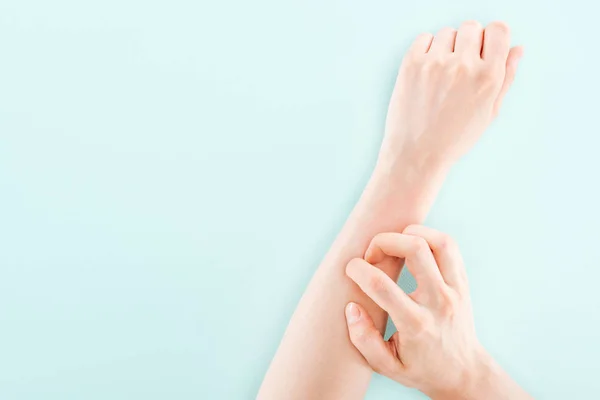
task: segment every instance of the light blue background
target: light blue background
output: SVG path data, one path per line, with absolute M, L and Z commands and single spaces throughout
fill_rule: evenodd
M 414 35 L 476 17 L 486 23 L 501 18 L 512 24 L 515 42 L 527 46 L 517 80 L 499 117 L 473 152 L 453 170 L 427 223 L 452 234 L 462 247 L 471 281 L 476 320 L 481 340 L 517 380 L 541 399 L 582 399 L 597 396 L 600 325 L 599 180 L 598 96 L 600 91 L 598 21 L 587 1 L 340 1 L 270 1 L 0 0 L 0 399 L 252 399 L 290 316 L 313 271 L 345 219 L 367 179 L 381 137 L 386 104 L 401 57 Z M 368 399 L 421 399 L 420 394 L 380 377 L 374 377 Z

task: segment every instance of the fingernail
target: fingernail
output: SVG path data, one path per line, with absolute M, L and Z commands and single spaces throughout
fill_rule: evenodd
M 346 308 L 346 314 L 347 322 L 350 324 L 357 322 L 360 318 L 361 315 L 360 310 L 355 303 L 349 303 Z

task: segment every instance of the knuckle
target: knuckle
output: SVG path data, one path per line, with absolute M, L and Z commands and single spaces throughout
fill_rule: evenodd
M 490 23 L 488 27 L 488 28 L 492 28 L 496 30 L 505 35 L 511 34 L 510 33 L 510 28 L 506 22 L 502 21 L 495 21 L 491 23 Z
M 421 313 L 411 316 L 413 317 L 409 319 L 410 328 L 414 334 L 417 334 L 426 331 L 428 328 L 428 320 L 427 316 Z
M 426 76 L 427 75 L 436 75 L 443 69 L 444 65 L 444 63 L 441 57 L 429 56 L 425 61 L 423 64 L 422 69 Z
M 428 243 L 422 238 L 420 237 L 413 237 L 411 240 L 411 253 L 415 256 L 419 256 L 423 255 L 430 250 Z
M 451 319 L 454 314 L 454 308 L 450 305 L 447 303 L 442 303 L 440 307 L 439 308 L 439 313 L 440 313 L 442 317 L 449 319 L 450 317 Z
M 378 274 L 374 274 L 369 278 L 368 285 L 369 289 L 379 294 L 384 293 L 387 291 L 385 281 L 382 276 Z
M 457 247 L 452 237 L 446 234 L 442 233 L 439 238 L 437 244 L 438 250 L 442 252 L 446 252 Z
M 473 67 L 469 61 L 465 59 L 459 59 L 455 64 L 454 69 L 457 75 L 462 76 L 468 76 L 472 74 Z
M 442 252 L 446 252 L 450 246 L 450 239 L 449 237 L 445 235 L 441 235 L 438 240 L 436 246 L 438 251 Z
M 478 75 L 478 79 L 480 84 L 485 87 L 492 86 L 500 81 L 500 73 L 499 69 L 489 66 L 481 69 Z
M 403 70 L 411 74 L 415 73 L 420 67 L 422 58 L 415 54 L 411 54 L 406 56 L 402 64 L 400 70 L 400 74 Z
M 408 225 L 403 231 L 404 234 L 411 234 L 419 230 L 419 225 L 415 224 L 410 224 L 412 225 Z
M 419 34 L 416 38 L 416 41 L 425 41 L 433 39 L 434 34 L 427 32 Z
M 442 28 L 438 33 L 438 35 L 443 34 L 451 34 L 455 32 L 455 29 L 447 26 L 447 27 Z
M 445 288 L 441 290 L 440 289 L 440 293 L 443 303 L 448 306 L 452 308 L 456 307 L 457 298 L 455 294 L 452 290 L 453 289 Z
M 458 300 L 457 296 L 449 289 L 445 289 L 440 291 L 440 295 L 441 299 L 439 310 L 442 316 L 447 318 L 451 318 L 454 314 L 457 308 Z
M 371 245 L 378 247 L 383 243 L 385 242 L 389 235 L 387 232 L 382 232 L 384 233 L 379 233 L 374 236 L 371 242 Z
M 463 22 L 462 26 L 468 28 L 474 28 L 481 29 L 482 27 L 481 23 L 479 21 L 475 20 L 468 20 L 464 22 Z
M 453 60 L 446 69 L 446 74 L 448 79 L 455 80 L 461 80 L 468 79 L 471 74 L 471 69 L 470 64 L 462 60 Z

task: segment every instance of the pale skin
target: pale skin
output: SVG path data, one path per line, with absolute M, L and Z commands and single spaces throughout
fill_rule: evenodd
M 389 356 L 393 348 L 382 339 L 388 312 L 394 317 L 406 312 L 398 304 L 382 304 L 374 293 L 359 285 L 352 272 L 357 265 L 363 270 L 377 275 L 377 281 L 395 284 L 402 266 L 399 257 L 382 249 L 365 254 L 373 239 L 383 232 L 402 232 L 409 226 L 421 223 L 425 218 L 451 166 L 472 147 L 495 116 L 515 76 L 518 62 L 524 52 L 521 47 L 511 47 L 509 30 L 505 23 L 495 22 L 484 28 L 476 21 L 467 21 L 457 29 L 445 28 L 435 35 L 425 34 L 418 36 L 403 60 L 389 106 L 384 138 L 376 167 L 362 195 L 341 231 L 321 263 L 296 309 L 258 393 L 258 399 L 363 399 L 374 368 L 401 382 L 418 388 L 431 395 L 442 396 L 424 374 L 423 381 L 380 367 L 360 351 L 378 351 L 378 357 Z M 344 311 L 349 303 L 353 304 L 347 311 L 358 310 L 361 317 L 347 326 Z M 429 281 L 420 277 L 416 299 L 435 297 L 424 294 Z M 440 392 L 450 396 L 449 386 L 462 384 L 462 380 L 449 377 Z M 433 353 L 423 363 L 449 362 L 452 353 L 441 355 L 437 362 Z M 505 377 L 507 381 L 495 380 L 495 385 L 510 385 L 507 375 L 497 374 Z M 419 348 L 415 344 L 413 361 L 417 365 Z M 428 319 L 428 324 L 443 324 L 443 319 Z M 466 337 L 478 348 L 476 337 Z M 424 307 L 416 300 L 410 298 L 415 307 Z M 401 353 L 396 361 L 405 363 Z M 465 332 L 470 332 L 464 317 Z M 410 371 L 420 371 L 418 366 Z
M 346 315 L 350 339 L 374 370 L 406 386 L 418 389 L 433 399 L 495 400 L 512 399 L 532 399 L 500 367 L 487 353 L 476 337 L 466 274 L 462 258 L 457 245 L 449 236 L 433 229 L 418 225 L 410 225 L 401 233 L 382 233 L 375 236 L 365 254 L 364 259 L 358 258 L 351 261 L 346 268 L 347 275 L 374 301 L 388 313 L 398 330 L 389 340 L 385 341 L 366 310 L 361 305 L 351 302 L 346 306 Z M 417 281 L 418 288 L 408 295 L 388 276 L 374 266 L 387 257 L 402 258 Z

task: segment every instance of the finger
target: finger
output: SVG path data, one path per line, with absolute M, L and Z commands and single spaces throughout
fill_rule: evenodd
M 503 65 L 506 61 L 509 53 L 510 45 L 510 30 L 507 24 L 503 22 L 497 21 L 488 25 L 485 29 L 483 35 L 483 44 L 482 57 L 484 60 Z
M 418 36 L 410 47 L 409 52 L 416 55 L 423 54 L 427 53 L 429 49 L 433 39 L 433 35 L 430 33 L 423 33 Z
M 374 325 L 373 321 L 364 308 L 355 303 L 349 303 L 345 310 L 347 324 L 350 339 L 352 343 L 363 356 L 372 369 L 382 374 L 390 375 L 394 375 L 395 371 L 402 367 L 400 360 L 395 356 L 390 347 L 391 343 L 384 341 L 382 335 Z
M 423 238 L 428 244 L 432 251 L 444 281 L 450 286 L 454 288 L 461 289 L 466 286 L 466 273 L 462 257 L 458 247 L 454 240 L 448 235 L 434 229 L 420 225 L 409 225 L 403 232 L 404 234 L 411 235 Z
M 386 255 L 405 259 L 406 265 L 418 284 L 426 289 L 436 293 L 440 283 L 444 283 L 442 277 L 428 244 L 424 239 L 409 235 L 405 235 L 400 233 L 380 233 L 373 238 L 365 254 L 365 260 L 371 264 L 375 264 L 383 260 Z
M 434 53 L 438 54 L 449 53 L 453 52 L 454 50 L 455 41 L 457 32 L 454 28 L 446 27 L 439 31 L 434 37 L 429 50 L 429 53 Z
M 458 30 L 456 37 L 454 52 L 478 58 L 480 58 L 483 38 L 483 29 L 480 23 L 476 21 L 467 21 L 462 24 Z
M 397 327 L 404 325 L 410 325 L 419 313 L 418 305 L 388 276 L 381 270 L 362 259 L 357 258 L 350 261 L 346 268 L 346 273 L 360 288 L 369 297 L 380 307 L 389 314 Z
M 506 62 L 506 67 L 505 78 L 494 106 L 494 115 L 497 115 L 501 106 L 503 100 L 510 87 L 514 81 L 517 70 L 518 64 L 524 53 L 524 50 L 522 46 L 517 46 L 510 49 Z

